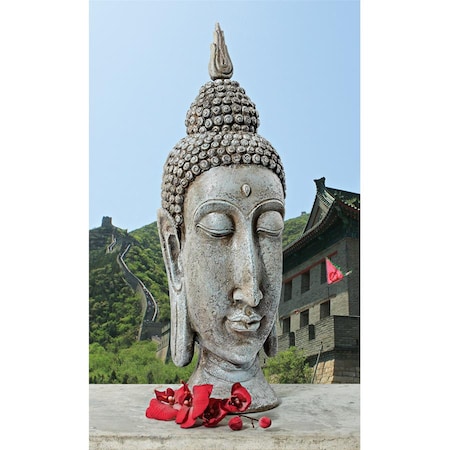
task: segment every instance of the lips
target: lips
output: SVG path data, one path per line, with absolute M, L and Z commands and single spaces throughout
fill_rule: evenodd
M 255 313 L 254 313 L 249 316 L 239 313 L 234 315 L 227 317 L 227 326 L 233 330 L 237 332 L 252 332 L 258 330 L 260 326 L 262 317 Z

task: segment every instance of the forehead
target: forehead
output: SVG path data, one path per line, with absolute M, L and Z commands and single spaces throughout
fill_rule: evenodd
M 193 214 L 198 207 L 207 202 L 216 200 L 228 202 L 245 211 L 249 211 L 262 202 L 269 200 L 277 200 L 284 204 L 284 197 L 282 185 L 277 175 L 270 170 L 260 166 L 250 165 L 248 166 L 240 165 L 234 166 L 221 166 L 213 168 L 202 174 L 189 186 L 185 200 L 184 209 L 184 213 L 187 218 Z

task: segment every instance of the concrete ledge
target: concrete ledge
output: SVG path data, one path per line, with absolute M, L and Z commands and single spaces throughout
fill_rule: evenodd
M 154 389 L 163 390 L 170 385 L 90 385 L 90 450 L 108 450 L 193 449 L 197 450 L 208 449 L 237 449 L 254 450 L 258 449 L 351 450 L 360 448 L 360 386 L 355 384 L 301 385 L 272 385 L 281 401 L 281 405 L 269 411 L 249 415 L 258 418 L 265 414 L 272 419 L 272 425 L 269 429 L 252 428 L 250 421 L 244 421 L 244 428 L 240 431 L 232 431 L 228 426 L 227 417 L 215 428 L 200 427 L 189 429 L 182 429 L 172 421 L 168 422 L 147 419 L 144 414 L 150 400 L 154 395 Z M 178 389 L 179 384 L 170 386 Z

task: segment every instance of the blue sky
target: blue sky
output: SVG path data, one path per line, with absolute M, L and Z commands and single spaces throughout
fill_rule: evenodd
M 220 22 L 234 67 L 233 80 L 237 80 L 257 106 L 261 124 L 257 132 L 271 142 L 281 156 L 285 168 L 287 183 L 286 218 L 291 218 L 311 209 L 315 193 L 314 179 L 324 177 L 328 186 L 360 193 L 360 26 L 358 1 L 211 1 L 206 2 L 144 1 L 90 1 L 89 82 L 89 229 L 100 226 L 102 216 L 112 216 L 114 225 L 131 231 L 154 221 L 160 204 L 160 187 L 163 164 L 170 150 L 186 133 L 184 123 L 185 115 L 201 86 L 209 80 L 208 64 L 215 23 Z

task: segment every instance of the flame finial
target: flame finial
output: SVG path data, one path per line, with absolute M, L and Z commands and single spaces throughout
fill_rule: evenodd
M 209 74 L 212 80 L 221 79 L 230 79 L 233 73 L 233 66 L 225 42 L 224 34 L 220 27 L 219 23 L 216 23 L 215 30 L 213 34 L 214 41 L 211 45 L 211 54 L 208 68 L 209 70 Z

